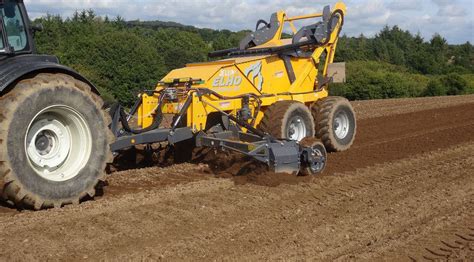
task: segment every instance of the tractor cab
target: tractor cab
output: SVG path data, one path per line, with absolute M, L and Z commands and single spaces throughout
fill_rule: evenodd
M 30 32 L 29 20 L 24 7 L 23 1 L 4 0 L 0 0 L 0 55 L 8 55 L 26 53 L 32 53 L 33 47 L 33 41 Z

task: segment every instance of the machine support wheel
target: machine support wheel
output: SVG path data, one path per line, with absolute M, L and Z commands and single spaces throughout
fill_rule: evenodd
M 342 97 L 330 97 L 317 101 L 312 107 L 312 111 L 315 122 L 315 135 L 322 141 L 329 152 L 337 152 L 344 151 L 350 148 L 354 141 L 356 133 L 356 118 L 355 113 L 349 101 Z
M 304 156 L 304 159 L 302 159 L 302 162 L 299 175 L 303 176 L 314 175 L 321 173 L 324 169 L 326 165 L 327 159 L 327 153 L 325 147 L 322 142 L 318 139 L 314 137 L 307 137 L 300 141 L 300 146 L 310 149 L 309 154 Z
M 113 141 L 113 136 L 109 129 L 110 117 L 102 108 L 102 99 L 92 92 L 90 86 L 68 75 L 62 74 L 50 74 L 40 73 L 32 78 L 19 81 L 14 88 L 0 99 L 0 191 L 2 198 L 14 202 L 18 207 L 39 209 L 79 203 L 82 198 L 94 196 L 96 187 L 100 181 L 105 181 L 105 174 L 106 164 L 114 161 L 108 145 Z
M 314 137 L 314 121 L 311 112 L 305 104 L 295 101 L 279 101 L 268 107 L 265 112 L 262 120 L 258 126 L 258 128 L 267 133 L 268 133 L 277 138 L 294 140 L 299 141 L 306 137 Z

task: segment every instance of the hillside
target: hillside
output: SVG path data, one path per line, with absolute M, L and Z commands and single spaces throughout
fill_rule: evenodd
M 149 89 L 170 70 L 181 67 L 190 62 L 206 61 L 208 52 L 237 46 L 240 40 L 249 31 L 232 32 L 228 30 L 202 29 L 173 22 L 151 21 L 125 21 L 119 17 L 113 19 L 97 17 L 92 10 L 75 13 L 73 17 L 64 19 L 58 16 L 48 16 L 35 21 L 43 23 L 45 30 L 36 35 L 39 52 L 57 55 L 63 63 L 76 69 L 89 78 L 101 89 L 106 100 L 117 99 L 125 103 L 131 103 L 139 90 Z M 427 41 L 395 26 L 391 28 L 385 27 L 374 38 L 341 36 L 335 60 L 348 62 L 348 84 L 332 87 L 332 93 L 354 99 L 394 98 L 439 95 L 456 95 L 474 92 L 474 48 L 470 42 L 460 45 L 448 45 L 446 40 L 439 34 Z

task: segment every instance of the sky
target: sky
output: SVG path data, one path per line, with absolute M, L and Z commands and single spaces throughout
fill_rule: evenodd
M 321 11 L 324 6 L 328 4 L 332 5 L 337 1 L 333 0 L 314 1 L 308 0 L 275 0 L 271 1 L 257 0 L 113 0 L 25 0 L 26 5 L 32 19 L 48 14 L 60 15 L 64 17 L 70 16 L 77 10 L 92 8 L 98 15 L 114 17 L 119 15 L 127 20 L 152 20 L 171 21 L 203 28 L 238 30 L 255 28 L 256 21 L 260 19 L 269 20 L 272 13 L 284 9 L 289 16 L 301 15 Z M 346 0 L 347 10 L 346 24 L 342 32 L 349 36 L 357 36 L 361 34 L 372 36 L 379 32 L 385 25 L 391 26 L 396 25 L 413 33 L 420 33 L 425 40 L 429 40 L 435 33 L 439 33 L 451 44 L 459 44 L 468 41 L 474 44 L 474 0 Z

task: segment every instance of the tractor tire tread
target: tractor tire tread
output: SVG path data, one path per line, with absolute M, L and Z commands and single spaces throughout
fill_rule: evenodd
M 54 89 L 59 85 L 63 88 L 76 88 L 82 91 L 83 94 L 91 99 L 97 108 L 101 110 L 103 118 L 109 123 L 111 122 L 110 116 L 102 108 L 102 103 L 100 97 L 92 92 L 91 87 L 87 84 L 71 76 L 59 73 L 54 74 L 50 73 L 40 73 L 30 78 L 19 81 L 11 91 L 0 98 L 0 128 L 0 196 L 6 200 L 10 200 L 21 208 L 32 208 L 36 210 L 53 207 L 57 208 L 69 204 L 77 204 L 86 196 L 93 197 L 95 194 L 95 188 L 100 181 L 105 181 L 106 177 L 105 169 L 108 164 L 112 163 L 113 159 L 112 152 L 108 151 L 106 160 L 102 165 L 101 173 L 98 178 L 96 184 L 92 185 L 84 192 L 78 196 L 73 198 L 52 201 L 45 199 L 23 187 L 16 177 L 8 161 L 7 148 L 5 144 L 8 138 L 8 130 L 13 117 L 14 110 L 22 100 L 37 92 L 33 86 L 39 86 Z M 112 143 L 113 135 L 108 126 L 103 126 L 107 133 L 108 144 Z

